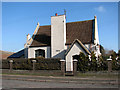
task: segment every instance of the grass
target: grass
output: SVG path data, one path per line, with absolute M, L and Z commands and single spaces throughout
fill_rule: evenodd
M 26 71 L 24 70 L 18 70 L 20 71 L 14 70 L 10 72 L 9 70 L 3 70 L 2 74 L 5 75 L 29 75 L 42 76 L 62 76 L 60 71 L 56 71 L 52 70 L 54 71 L 51 71 L 47 70 L 49 71 L 43 70 L 33 72 L 31 69 L 31 71 L 27 70 Z
M 100 78 L 118 78 L 118 72 L 110 72 L 112 73 L 104 72 L 105 73 L 101 72 L 97 73 L 99 72 L 92 72 L 88 73 L 90 72 L 84 73 L 79 73 L 81 72 L 77 73 L 76 77 L 77 76 L 80 77 L 87 77 L 91 78 L 89 77 Z
M 51 71 L 47 71 L 41 70 L 43 71 L 39 71 L 33 72 L 31 71 L 27 72 L 23 71 L 16 71 L 18 72 L 12 71 L 13 72 L 8 71 L 1 73 L 4 75 L 29 75 L 42 76 L 52 76 L 59 77 L 57 76 L 63 77 L 63 76 L 60 71 L 53 71 L 55 70 Z M 87 72 L 85 73 L 77 72 L 76 76 L 72 76 L 75 77 L 88 78 L 112 78 L 117 79 L 118 77 L 118 72 L 110 72 L 112 73 L 104 72 Z
M 35 73 L 2 73 L 2 75 L 28 75 L 41 76 L 55 76 L 51 74 L 52 75 L 48 74 L 50 75 L 46 74 L 43 74 Z

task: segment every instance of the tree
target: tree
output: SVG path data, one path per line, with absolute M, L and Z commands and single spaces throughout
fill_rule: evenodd
M 112 62 L 112 69 L 114 70 L 118 70 L 119 67 L 118 60 L 116 60 L 117 55 L 115 51 L 111 50 Z
M 107 61 L 105 60 L 109 57 L 108 52 L 109 54 L 109 50 L 105 49 L 104 48 L 102 45 L 100 45 L 100 49 L 101 55 L 103 59 L 103 61 Z
M 120 58 L 120 48 L 118 51 L 118 55 Z
M 97 62 L 96 57 L 93 51 L 91 54 L 91 63 L 90 67 L 92 71 L 97 71 Z
M 84 53 L 80 52 L 78 62 L 78 70 L 83 72 L 88 71 L 88 65 L 89 59 L 88 58 Z
M 105 50 L 103 46 L 101 44 L 100 47 L 100 51 L 102 56 L 105 56 Z

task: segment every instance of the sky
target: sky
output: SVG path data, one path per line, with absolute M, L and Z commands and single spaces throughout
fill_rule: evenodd
M 68 22 L 81 21 L 94 19 L 95 14 L 97 16 L 98 26 L 98 31 L 100 44 L 106 49 L 113 50 L 117 52 L 118 50 L 118 3 L 116 2 L 73 2 L 3 2 L 2 5 L 2 49 L 3 51 L 7 51 L 16 52 L 24 48 L 24 44 L 26 43 L 26 35 L 30 33 L 31 37 L 37 25 L 37 22 L 39 22 L 41 26 L 44 25 L 50 25 L 51 23 L 51 16 L 54 16 L 56 12 L 59 15 L 64 14 L 64 8 L 66 11 L 66 21 Z

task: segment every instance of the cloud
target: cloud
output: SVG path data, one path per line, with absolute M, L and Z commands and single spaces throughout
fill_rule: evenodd
M 106 11 L 104 7 L 102 6 L 100 6 L 94 9 L 100 12 L 105 12 Z

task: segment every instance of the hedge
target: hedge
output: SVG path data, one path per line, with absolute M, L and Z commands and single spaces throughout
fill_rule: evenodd
M 51 58 L 46 59 L 44 58 L 35 58 L 33 59 L 37 61 L 35 65 L 35 69 L 38 70 L 60 70 L 60 59 L 58 58 L 55 59 Z M 17 69 L 24 70 L 32 70 L 33 66 L 33 61 L 32 63 L 33 58 L 29 59 L 20 58 L 18 59 L 12 59 L 13 61 L 13 69 L 19 70 Z M 10 68 L 9 64 L 9 60 L 7 58 L 6 60 L 2 60 L 2 69 L 9 69 Z
M 92 52 L 91 57 L 91 62 L 88 57 L 88 56 L 81 52 L 79 55 L 78 61 L 77 66 L 78 64 L 77 70 L 82 72 L 91 71 L 105 71 L 103 70 L 107 71 L 108 69 L 108 61 L 107 60 L 102 58 L 103 57 L 99 57 L 99 59 L 97 62 L 94 52 Z M 120 70 L 120 60 L 112 60 L 111 62 L 112 66 L 112 70 Z
M 33 64 L 32 60 L 35 59 L 37 61 L 35 67 L 36 70 L 59 70 L 61 69 L 60 60 L 59 58 L 50 58 L 46 59 L 42 57 L 38 57 L 38 58 L 25 59 L 21 58 L 17 59 L 12 59 L 13 61 L 13 69 L 19 70 L 17 69 L 26 70 L 32 70 L 33 66 Z M 78 65 L 77 70 L 80 71 L 84 72 L 89 71 L 99 71 L 108 70 L 108 61 L 103 59 L 104 58 L 100 58 L 97 63 L 96 58 L 94 54 L 92 54 L 91 60 L 90 62 L 88 57 L 89 56 L 87 56 L 82 53 L 81 52 L 78 59 L 78 63 L 77 63 Z M 120 70 L 120 61 L 113 60 L 111 61 L 112 63 L 112 70 Z M 9 59 L 5 59 L 7 60 L 2 60 L 2 69 L 8 69 L 10 68 L 9 63 Z

